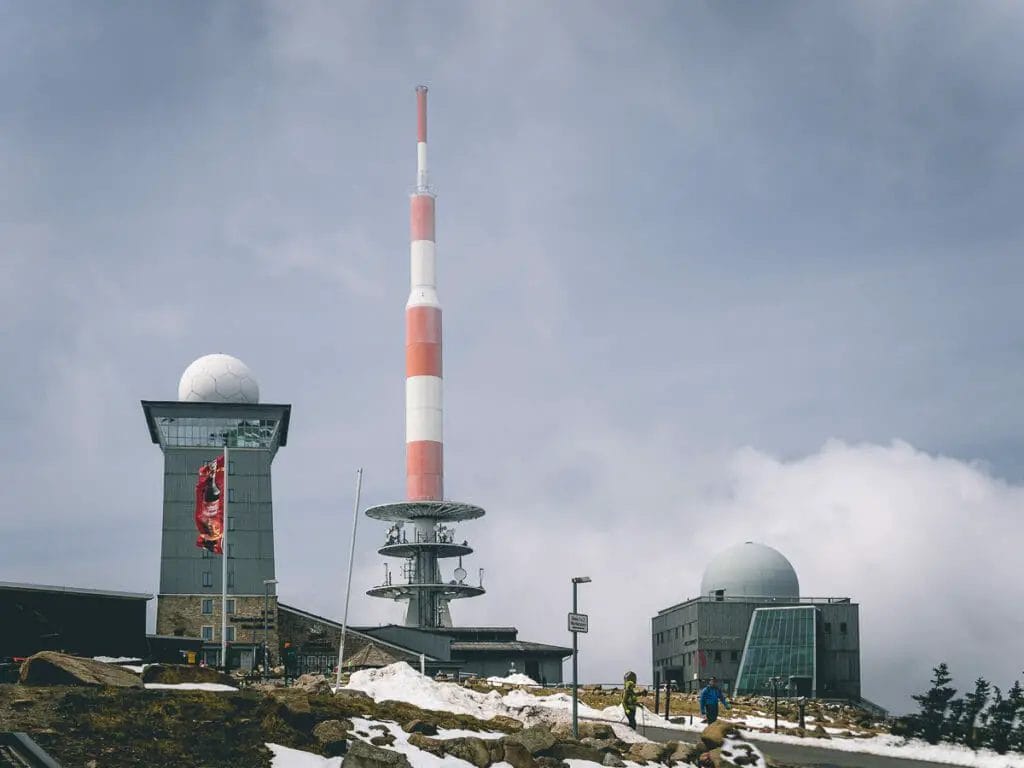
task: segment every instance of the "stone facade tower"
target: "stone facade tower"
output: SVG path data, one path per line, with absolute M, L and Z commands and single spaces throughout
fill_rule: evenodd
M 178 401 L 142 401 L 142 405 L 152 441 L 160 446 L 164 456 L 164 482 L 160 580 L 157 608 L 157 635 L 197 637 L 204 641 L 203 656 L 209 664 L 220 664 L 222 569 L 221 557 L 197 547 L 194 517 L 195 484 L 200 466 L 220 455 L 226 444 L 229 449 L 227 636 L 230 666 L 251 667 L 264 640 L 264 606 L 269 603 L 267 644 L 273 656 L 277 656 L 276 601 L 275 574 L 271 466 L 278 449 L 286 445 L 291 405 L 259 404 L 259 388 L 247 366 L 228 355 L 210 355 L 193 362 L 181 379 Z

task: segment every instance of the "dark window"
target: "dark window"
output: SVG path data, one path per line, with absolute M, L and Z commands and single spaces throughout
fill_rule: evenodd
M 229 642 L 235 642 L 235 626 L 228 626 L 226 629 L 226 640 Z
M 228 471 L 229 475 L 233 475 L 235 472 L 235 461 L 233 460 L 229 460 L 228 465 Z M 229 490 L 230 492 L 230 487 Z
M 675 630 L 675 638 L 678 639 L 680 638 L 680 627 L 676 627 Z
M 212 615 L 213 611 L 213 599 L 202 599 L 202 614 L 207 615 Z
M 715 651 L 714 654 L 714 661 L 717 662 L 721 662 L 722 660 L 722 656 L 721 651 Z
M 228 587 L 233 589 L 235 582 L 234 575 L 234 571 L 229 571 L 228 576 Z
M 840 633 L 845 634 L 847 633 L 847 623 L 845 622 L 841 622 L 840 625 Z
M 209 550 L 208 550 L 204 548 L 200 551 L 202 552 L 201 556 L 203 559 L 207 559 L 211 556 Z
M 236 526 L 236 520 L 234 516 L 229 516 L 228 521 L 228 527 L 229 531 L 235 530 Z
M 201 636 L 202 640 L 207 641 L 212 641 L 214 638 L 214 627 L 211 625 L 204 625 L 201 629 Z
M 825 622 L 824 625 L 824 633 L 826 634 L 830 634 L 831 632 L 831 623 L 829 622 Z
M 735 662 L 739 660 L 739 652 L 737 651 L 731 651 L 730 654 L 730 661 Z
M 235 501 L 235 490 L 236 489 L 229 487 L 228 492 L 228 501 L 231 502 Z
M 230 615 L 234 614 L 236 611 L 236 601 L 233 597 L 226 600 L 227 613 Z
M 202 577 L 202 583 L 203 587 L 212 587 L 212 572 L 208 571 L 204 571 Z

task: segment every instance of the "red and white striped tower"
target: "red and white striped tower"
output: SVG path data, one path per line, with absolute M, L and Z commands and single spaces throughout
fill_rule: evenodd
M 427 164 L 427 86 L 416 87 L 418 126 L 417 149 L 417 184 L 411 199 L 411 289 L 406 308 L 406 424 L 407 496 L 409 500 L 443 500 L 443 390 L 442 367 L 442 317 L 436 286 L 435 197 L 429 187 Z
M 452 627 L 450 601 L 485 594 L 481 579 L 477 585 L 467 584 L 462 558 L 474 552 L 466 541 L 456 542 L 453 524 L 482 517 L 486 512 L 478 506 L 443 499 L 442 320 L 436 285 L 435 198 L 428 184 L 427 157 L 426 86 L 416 87 L 418 116 L 417 183 L 411 198 L 411 289 L 406 311 L 406 402 L 407 500 L 368 508 L 366 516 L 393 524 L 379 553 L 386 557 L 403 559 L 402 578 L 393 582 L 390 568 L 386 568 L 384 583 L 366 591 L 371 596 L 407 602 L 405 625 L 424 627 Z M 443 577 L 439 561 L 459 558 L 451 578 Z

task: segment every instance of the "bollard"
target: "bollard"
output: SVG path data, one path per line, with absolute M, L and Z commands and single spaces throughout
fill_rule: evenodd
M 660 712 L 660 673 L 655 670 L 654 676 L 655 705 L 654 709 L 656 713 Z

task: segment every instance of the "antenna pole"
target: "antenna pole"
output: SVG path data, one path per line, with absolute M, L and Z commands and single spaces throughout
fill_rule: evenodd
M 340 688 L 346 636 L 350 594 L 353 569 L 360 501 L 362 476 L 363 470 L 359 467 L 357 474 L 356 494 L 355 499 L 350 554 L 343 623 L 339 649 L 336 679 L 336 688 Z

